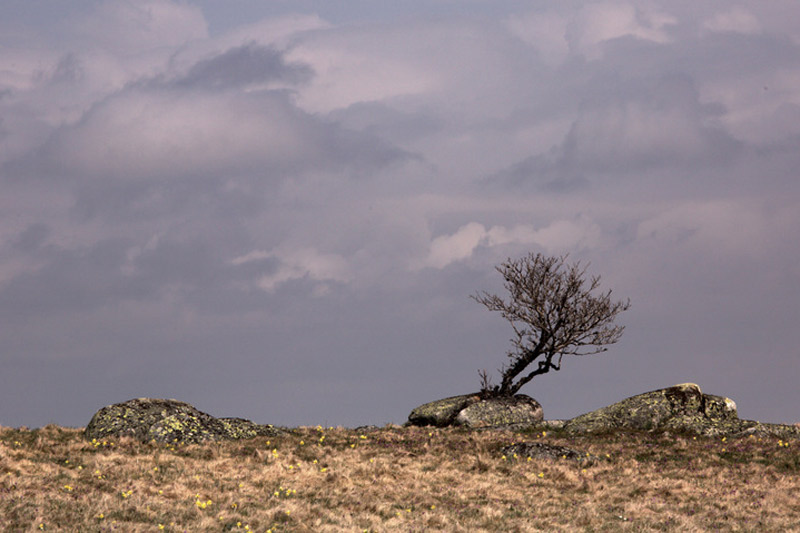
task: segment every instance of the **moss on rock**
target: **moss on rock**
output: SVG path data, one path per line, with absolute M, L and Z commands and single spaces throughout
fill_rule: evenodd
M 218 419 L 193 407 L 187 403 L 176 400 L 139 398 L 101 408 L 91 419 L 84 432 L 86 438 L 102 440 L 127 436 L 145 442 L 153 440 L 162 443 L 197 443 L 210 441 L 252 438 L 261 435 L 275 435 L 281 431 L 271 426 L 263 426 L 244 419 L 234 418 Z
M 241 439 L 247 439 L 262 436 L 277 436 L 286 432 L 271 425 L 266 425 L 258 424 L 246 419 L 238 418 L 218 418 L 224 427 L 227 438 L 236 440 Z

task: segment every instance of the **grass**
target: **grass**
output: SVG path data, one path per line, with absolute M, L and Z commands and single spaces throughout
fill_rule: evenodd
M 362 434 L 342 428 L 300 428 L 286 436 L 200 445 L 168 446 L 130 440 L 91 442 L 84 439 L 80 429 L 47 426 L 36 430 L 0 428 L 0 531 L 156 532 L 211 531 L 253 532 L 398 531 L 588 531 L 707 531 L 774 532 L 800 531 L 800 443 L 768 438 L 714 439 L 686 435 L 625 432 L 573 437 L 554 432 L 521 433 L 389 426 Z M 527 439 L 571 447 L 588 454 L 583 461 L 503 457 L 501 447 Z

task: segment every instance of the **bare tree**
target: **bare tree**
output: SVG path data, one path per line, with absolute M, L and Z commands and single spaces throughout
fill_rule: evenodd
M 591 294 L 599 287 L 600 276 L 585 279 L 587 269 L 579 263 L 566 264 L 567 256 L 551 257 L 531 253 L 520 259 L 509 259 L 495 269 L 506 279 L 504 285 L 509 294 L 509 301 L 483 291 L 471 297 L 492 311 L 497 311 L 509 321 L 514 331 L 513 348 L 508 354 L 511 364 L 500 369 L 502 376 L 501 385 L 490 388 L 484 370 L 482 394 L 498 396 L 513 396 L 524 385 L 536 376 L 560 369 L 563 355 L 588 355 L 607 351 L 606 345 L 617 343 L 625 327 L 614 324 L 614 317 L 631 306 L 629 301 L 611 301 L 611 290 L 595 295 Z M 524 375 L 529 365 L 538 361 L 536 368 Z

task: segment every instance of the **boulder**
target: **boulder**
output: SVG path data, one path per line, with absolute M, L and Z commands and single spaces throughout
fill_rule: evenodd
M 525 395 L 518 395 L 511 397 L 502 397 L 483 399 L 479 393 L 449 397 L 424 404 L 414 409 L 409 416 L 407 425 L 423 426 L 428 425 L 443 427 L 448 426 L 460 426 L 472 428 L 503 428 L 526 427 L 540 423 L 543 419 L 542 406 L 535 400 Z
M 496 428 L 500 427 L 509 428 L 535 426 L 543 420 L 543 413 L 542 406 L 534 399 L 525 395 L 519 394 L 511 397 L 500 397 L 485 399 L 471 404 L 460 410 L 454 420 L 454 425 L 463 426 L 471 428 Z
M 645 393 L 631 397 L 609 406 L 581 415 L 566 422 L 562 428 L 569 433 L 603 432 L 618 429 L 657 430 L 671 430 L 710 435 L 735 433 L 741 430 L 741 422 L 738 418 L 735 401 L 725 397 L 703 394 L 699 386 L 692 383 L 687 383 Z
M 412 410 L 408 418 L 407 425 L 422 426 L 434 426 L 443 427 L 452 425 L 457 415 L 465 408 L 482 400 L 478 393 L 470 394 L 450 397 L 438 400 L 421 405 Z
M 89 439 L 105 440 L 127 436 L 145 442 L 154 441 L 162 443 L 197 443 L 201 442 L 252 438 L 258 436 L 274 436 L 282 432 L 271 426 L 260 425 L 244 419 L 236 418 L 216 418 L 195 408 L 187 403 L 170 399 L 160 399 L 140 398 L 104 407 L 94 415 L 85 429 L 84 435 Z

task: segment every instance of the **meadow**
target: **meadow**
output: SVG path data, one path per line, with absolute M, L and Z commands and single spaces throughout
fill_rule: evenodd
M 389 426 L 361 431 L 342 428 L 302 427 L 280 437 L 190 445 L 166 445 L 129 440 L 87 441 L 79 429 L 48 426 L 38 429 L 0 428 L 0 531 L 242 532 L 413 531 L 515 532 L 532 531 L 711 531 L 774 532 L 800 531 L 800 442 L 753 436 L 737 439 L 695 437 L 685 434 L 618 432 L 588 436 L 569 436 L 556 430 L 515 432 Z M 580 449 L 584 459 L 532 459 L 502 455 L 503 446 L 522 441 L 537 441 Z

